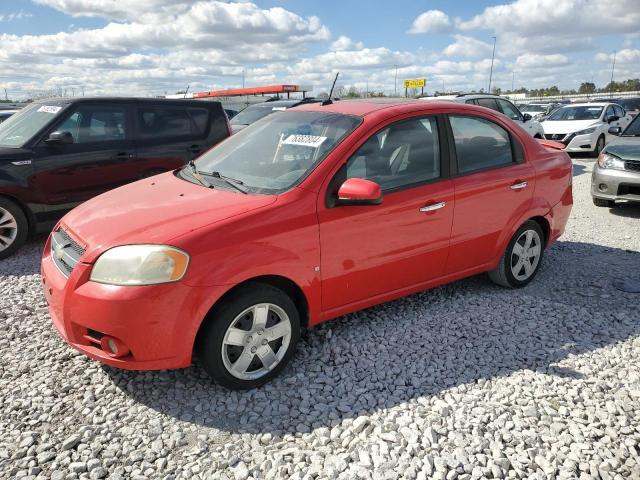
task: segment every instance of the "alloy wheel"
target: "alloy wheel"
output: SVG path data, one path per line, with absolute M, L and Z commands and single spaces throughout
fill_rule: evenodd
M 16 239 L 18 234 L 18 225 L 15 217 L 7 210 L 1 207 L 0 208 L 0 251 L 4 251 L 12 245 Z
M 514 277 L 520 281 L 526 281 L 535 271 L 541 258 L 542 246 L 540 236 L 535 230 L 525 230 L 518 238 L 513 247 L 511 257 L 511 271 Z
M 233 376 L 242 380 L 255 380 L 265 375 L 276 367 L 282 360 L 288 349 L 291 338 L 292 329 L 289 317 L 281 307 L 271 303 L 262 303 L 251 306 L 237 315 L 226 330 L 222 343 L 222 360 L 227 371 Z

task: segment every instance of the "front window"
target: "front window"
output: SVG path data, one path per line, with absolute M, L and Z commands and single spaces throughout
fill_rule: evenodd
M 602 114 L 603 106 L 567 106 L 559 109 L 554 112 L 549 116 L 548 120 L 555 121 L 589 120 L 598 120 Z
M 523 113 L 545 113 L 546 109 L 543 105 L 526 105 L 520 108 Z
M 639 115 L 634 118 L 634 119 L 627 127 L 624 131 L 622 135 L 623 136 L 640 136 L 640 115 Z
M 211 175 L 214 171 L 221 176 L 242 182 L 242 187 L 251 193 L 277 194 L 288 190 L 303 178 L 334 149 L 337 144 L 361 123 L 361 118 L 337 113 L 291 111 L 276 113 L 258 123 L 249 126 L 208 151 L 195 161 L 197 170 L 217 187 L 221 183 L 216 181 L 216 175 Z M 191 178 L 188 166 L 183 171 L 183 178 Z
M 62 105 L 34 103 L 26 107 L 0 124 L 0 146 L 15 148 L 19 148 L 23 146 L 37 133 L 56 117 L 56 115 L 66 107 L 66 105 Z

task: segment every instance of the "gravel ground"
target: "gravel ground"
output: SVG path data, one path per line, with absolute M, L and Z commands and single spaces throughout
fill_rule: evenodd
M 291 365 L 280 378 L 263 388 L 243 393 L 231 392 L 210 383 L 199 367 L 169 372 L 124 372 L 99 365 L 66 346 L 53 329 L 40 291 L 38 267 L 43 240 L 38 239 L 0 265 L 0 476 L 4 478 L 204 478 L 239 479 L 258 478 L 425 479 L 529 478 L 640 479 L 640 294 L 625 293 L 615 288 L 617 281 L 640 274 L 640 207 L 622 207 L 614 211 L 593 207 L 588 190 L 592 159 L 575 160 L 575 205 L 565 236 L 547 253 L 539 276 L 524 290 L 510 291 L 492 285 L 485 276 L 475 277 L 338 319 L 306 334 Z

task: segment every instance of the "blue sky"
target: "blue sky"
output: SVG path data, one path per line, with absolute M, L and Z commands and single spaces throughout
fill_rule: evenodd
M 399 78 L 427 78 L 427 90 L 472 90 L 486 87 L 491 60 L 492 35 L 497 37 L 494 85 L 509 89 L 515 72 L 516 86 L 577 88 L 580 82 L 593 80 L 602 87 L 610 79 L 612 51 L 617 51 L 616 80 L 640 76 L 640 0 L 519 0 L 496 2 L 409 1 L 405 0 L 360 2 L 350 1 L 275 0 L 238 3 L 209 0 L 121 0 L 114 2 L 99 0 L 0 0 L 0 85 L 17 97 L 50 93 L 75 87 L 96 94 L 120 93 L 150 95 L 172 92 L 190 84 L 193 91 L 238 86 L 244 69 L 247 84 L 286 83 L 313 85 L 317 91 L 323 90 L 338 69 L 341 73 L 341 86 L 393 92 L 396 64 Z

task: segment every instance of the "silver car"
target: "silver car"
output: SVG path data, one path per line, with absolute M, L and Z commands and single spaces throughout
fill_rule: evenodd
M 593 201 L 596 206 L 614 208 L 616 200 L 622 200 L 634 202 L 640 202 L 640 114 L 622 132 L 620 127 L 609 127 L 609 133 L 618 136 L 603 148 L 593 169 L 591 191 Z

